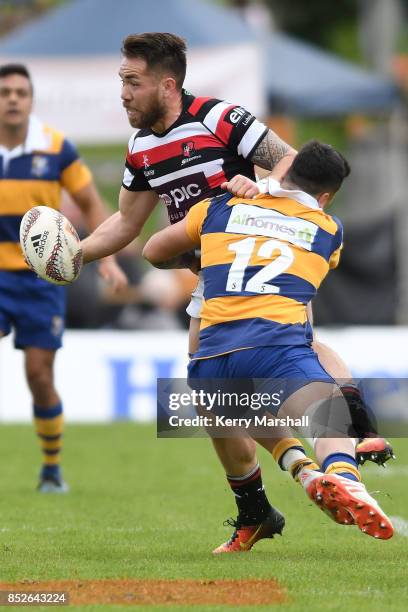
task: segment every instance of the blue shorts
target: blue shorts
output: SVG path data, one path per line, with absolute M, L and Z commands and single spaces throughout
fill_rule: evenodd
M 206 379 L 204 387 L 211 386 L 210 380 L 215 379 L 223 379 L 227 381 L 231 379 L 241 379 L 241 382 L 233 382 L 227 385 L 233 390 L 238 386 L 241 390 L 253 386 L 253 390 L 272 393 L 277 392 L 280 396 L 280 405 L 297 390 L 312 382 L 320 382 L 335 383 L 334 379 L 323 369 L 316 354 L 308 344 L 299 346 L 269 346 L 240 350 L 219 356 L 191 361 L 188 367 L 188 376 L 191 388 L 197 387 L 192 379 Z M 252 386 L 252 379 L 262 379 L 255 381 Z
M 51 284 L 39 278 L 32 271 L 0 271 L 0 331 L 6 336 L 14 328 L 14 343 L 16 348 L 34 347 L 55 350 L 61 347 L 64 328 L 65 310 L 65 287 Z

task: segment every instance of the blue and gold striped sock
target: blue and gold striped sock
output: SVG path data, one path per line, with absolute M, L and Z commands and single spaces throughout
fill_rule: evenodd
M 43 455 L 43 469 L 42 473 L 43 477 L 57 477 L 59 473 L 60 456 L 62 447 L 63 419 L 63 413 L 62 404 L 58 403 L 57 405 L 49 408 L 41 407 L 34 405 L 34 419 L 36 431 L 41 441 L 41 447 Z
M 273 457 L 281 469 L 289 472 L 296 481 L 301 470 L 306 467 L 311 470 L 319 470 L 319 466 L 311 458 L 307 457 L 306 453 L 302 444 L 298 439 L 292 438 L 283 438 L 275 446 L 272 452 Z
M 332 453 L 326 457 L 322 464 L 322 470 L 327 474 L 336 474 L 355 481 L 361 481 L 361 479 L 357 463 L 354 457 L 345 453 Z

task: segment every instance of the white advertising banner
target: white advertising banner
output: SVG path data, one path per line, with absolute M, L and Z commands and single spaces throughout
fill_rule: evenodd
M 58 352 L 56 364 L 56 380 L 58 390 L 63 400 L 67 420 L 73 422 L 105 422 L 117 419 L 152 420 L 156 412 L 156 378 L 185 377 L 187 360 L 187 334 L 180 332 L 154 333 L 110 331 L 83 332 L 69 331 L 64 336 L 64 347 Z M 11 338 L 7 337 L 0 342 L 0 421 L 13 422 L 24 422 L 31 420 L 31 402 L 23 371 L 23 353 L 13 348 Z
M 140 421 L 153 420 L 156 412 L 156 378 L 185 377 L 187 360 L 187 332 L 166 332 L 68 331 L 65 335 L 63 349 L 58 352 L 56 367 L 57 387 L 63 399 L 66 417 L 69 422 L 107 422 L 120 419 L 130 419 Z M 370 378 L 408 378 L 408 328 L 347 328 L 340 330 L 319 330 L 318 337 L 335 349 L 351 368 L 355 376 Z M 23 372 L 23 353 L 14 349 L 11 338 L 7 337 L 0 342 L 0 422 L 29 422 L 31 418 L 31 402 Z
M 118 56 L 39 57 L 18 57 L 18 62 L 25 63 L 32 74 L 35 93 L 35 112 L 43 121 L 60 130 L 77 143 L 89 143 L 123 142 L 125 146 L 134 129 L 130 127 L 120 99 L 121 85 L 118 73 L 121 57 L 118 49 Z M 250 44 L 239 44 L 231 46 L 193 49 L 189 50 L 187 75 L 185 85 L 193 94 L 224 99 L 243 106 L 260 118 L 265 114 L 265 94 L 261 76 L 261 66 L 257 46 Z M 1 63 L 16 61 L 15 57 L 0 57 Z

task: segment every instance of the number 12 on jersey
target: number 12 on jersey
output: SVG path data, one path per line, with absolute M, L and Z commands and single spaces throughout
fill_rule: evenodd
M 261 245 L 257 252 L 257 256 L 266 259 L 271 259 L 275 250 L 279 251 L 279 255 L 272 261 L 252 276 L 246 283 L 243 291 L 262 294 L 276 294 L 280 292 L 280 287 L 272 284 L 268 282 L 284 272 L 288 269 L 294 260 L 294 255 L 292 249 L 286 244 L 277 240 L 272 239 L 265 242 Z M 229 271 L 226 287 L 226 291 L 237 292 L 242 292 L 245 272 L 256 246 L 256 237 L 249 237 L 233 243 L 228 246 L 228 250 L 235 252 L 236 254 Z

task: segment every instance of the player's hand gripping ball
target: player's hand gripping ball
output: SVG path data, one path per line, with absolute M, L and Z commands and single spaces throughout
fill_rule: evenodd
M 36 206 L 28 211 L 23 217 L 20 227 L 20 243 L 26 261 L 29 267 L 41 278 L 55 284 L 64 285 L 71 283 L 78 277 L 82 268 L 83 258 L 78 235 L 70 221 L 57 211 L 46 206 Z

